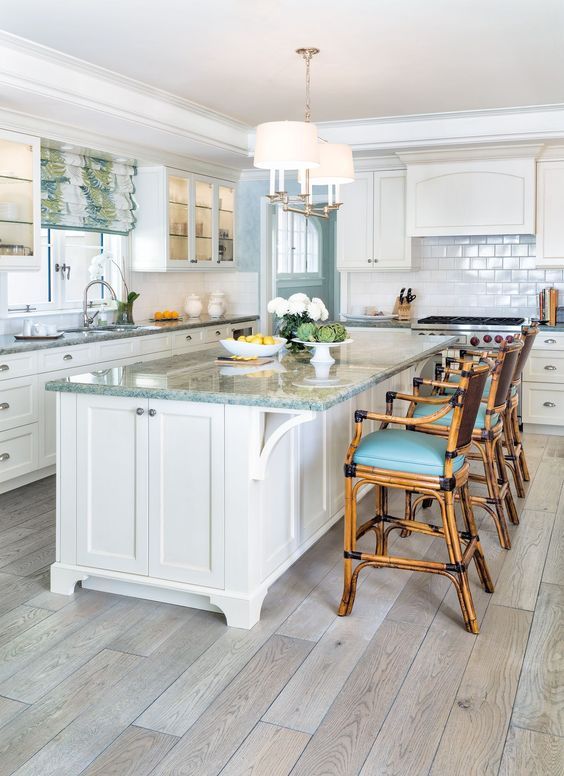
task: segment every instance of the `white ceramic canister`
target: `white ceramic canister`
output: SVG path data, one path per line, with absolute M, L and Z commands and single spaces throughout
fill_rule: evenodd
M 200 297 L 196 294 L 191 294 L 186 297 L 184 309 L 187 315 L 191 318 L 198 318 L 201 314 L 203 307 Z
M 218 305 L 221 309 L 220 315 L 225 314 L 226 310 L 225 296 L 224 292 L 218 291 L 214 291 L 210 293 L 208 305 L 208 313 L 213 317 L 220 317 L 217 315 L 213 315 L 209 310 L 209 306 L 214 305 Z

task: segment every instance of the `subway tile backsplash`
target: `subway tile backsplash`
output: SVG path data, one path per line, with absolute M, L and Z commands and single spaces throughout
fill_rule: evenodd
M 533 235 L 499 235 L 488 236 L 421 238 L 413 239 L 413 251 L 419 254 L 419 270 L 405 273 L 397 272 L 350 273 L 348 285 L 348 313 L 362 313 L 366 306 L 375 306 L 387 312 L 391 310 L 401 287 L 411 287 L 418 297 L 414 303 L 415 317 L 433 314 L 481 314 L 511 315 L 520 314 L 526 317 L 537 313 L 537 294 L 542 288 L 554 285 L 564 300 L 564 279 L 562 270 L 535 269 L 536 243 Z

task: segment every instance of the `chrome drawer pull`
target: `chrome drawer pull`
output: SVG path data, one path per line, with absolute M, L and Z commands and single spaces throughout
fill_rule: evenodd
M 140 407 L 136 409 L 136 414 L 140 416 L 142 416 L 144 413 L 144 409 Z
M 8 364 L 0 364 L 0 371 L 8 371 L 10 368 Z
M 216 336 L 221 336 L 221 330 L 220 332 L 219 330 L 215 332 Z
M 546 365 L 544 368 L 545 370 L 550 371 L 556 371 L 557 369 L 557 367 L 553 365 Z
M 0 404 L 0 411 L 9 409 L 10 408 L 10 404 L 8 402 L 4 402 Z
M 68 361 L 73 359 L 73 356 L 70 354 L 66 354 L 63 356 L 63 360 Z
M 10 459 L 10 457 L 9 453 L 2 453 L 4 454 L 0 454 L 0 462 L 4 462 Z
M 552 402 L 548 401 L 546 402 L 544 402 L 543 406 L 550 408 L 552 408 L 556 407 L 556 404 Z
M 193 338 L 192 337 L 191 335 L 186 335 L 185 339 L 189 341 Z
M 556 344 L 556 340 L 552 338 L 548 339 L 544 340 L 545 344 Z

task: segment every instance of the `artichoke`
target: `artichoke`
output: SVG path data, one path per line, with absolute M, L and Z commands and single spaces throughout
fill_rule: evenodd
M 305 322 L 300 324 L 296 330 L 295 334 L 296 338 L 304 342 L 316 342 L 316 331 L 317 327 L 315 323 L 309 322 Z
M 317 341 L 324 343 L 328 343 L 335 342 L 335 332 L 332 324 L 324 325 L 318 327 L 317 334 Z
M 341 342 L 347 339 L 348 333 L 346 329 L 340 322 L 335 322 L 331 324 L 333 328 L 335 335 L 334 342 Z

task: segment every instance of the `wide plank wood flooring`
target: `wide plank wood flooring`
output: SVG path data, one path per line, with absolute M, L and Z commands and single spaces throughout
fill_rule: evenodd
M 564 607 L 564 445 L 561 438 L 530 435 L 525 439 L 532 477 L 526 499 L 517 501 L 522 524 L 511 528 L 513 550 L 501 551 L 489 516 L 476 513 L 496 589 L 492 596 L 481 591 L 473 573 L 473 588 L 482 630 L 477 638 L 463 630 L 457 598 L 444 577 L 368 568 L 360 577 L 356 604 L 349 618 L 335 616 L 341 592 L 341 523 L 334 527 L 269 590 L 260 623 L 250 631 L 228 628 L 218 614 L 78 589 L 71 598 L 49 593 L 49 564 L 54 561 L 55 526 L 53 477 L 0 496 L 0 776 L 177 776 L 184 774 L 235 776 L 411 776 L 465 774 L 480 776 L 560 776 L 564 771 L 563 611 Z M 397 537 L 402 554 L 443 558 L 442 542 L 429 536 Z M 392 511 L 401 512 L 401 498 L 392 497 Z M 369 514 L 369 496 L 360 507 Z

